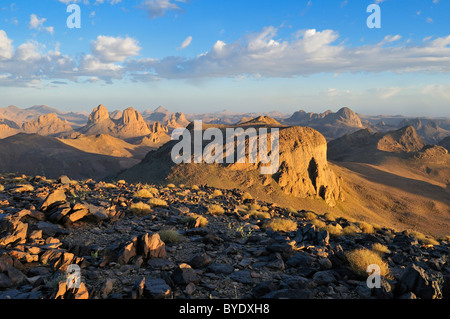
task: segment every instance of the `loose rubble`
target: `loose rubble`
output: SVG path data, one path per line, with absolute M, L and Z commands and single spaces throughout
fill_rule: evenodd
M 238 190 L 221 190 L 220 195 L 212 188 L 204 186 L 190 188 L 172 185 L 157 187 L 123 182 L 107 183 L 89 180 L 75 182 L 64 176 L 57 180 L 49 180 L 44 177 L 11 175 L 0 176 L 0 184 L 5 188 L 0 193 L 0 299 L 211 299 L 365 299 L 369 298 L 392 299 L 449 299 L 450 267 L 448 260 L 450 250 L 449 242 L 443 239 L 432 244 L 407 232 L 398 232 L 384 227 L 365 232 L 360 223 L 342 218 L 308 217 L 312 212 L 297 212 L 247 198 Z M 382 278 L 380 288 L 368 288 L 367 277 L 362 277 L 353 271 L 346 256 L 346 252 L 364 248 L 374 250 L 375 244 L 382 245 L 387 250 L 379 254 L 389 267 L 389 276 Z M 295 222 L 296 230 L 274 230 L 267 226 L 267 222 L 278 218 Z M 79 285 L 71 286 L 69 270 L 75 265 L 80 268 L 81 280 Z M 131 210 L 131 205 L 148 202 L 150 198 L 160 199 L 147 204 L 151 209 Z M 211 214 L 208 209 L 209 205 L 221 205 L 223 213 Z M 146 198 L 136 197 L 137 191 L 147 189 L 151 195 Z M 336 235 L 330 229 L 352 229 L 353 231 Z M 206 218 L 207 223 L 199 223 L 199 217 Z

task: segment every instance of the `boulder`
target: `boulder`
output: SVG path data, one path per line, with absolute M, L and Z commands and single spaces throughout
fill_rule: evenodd
M 41 204 L 38 209 L 39 210 L 45 212 L 54 206 L 60 205 L 66 201 L 66 196 L 63 190 L 55 190 L 55 191 L 49 194 Z
M 161 279 L 155 279 L 149 278 L 145 280 L 144 296 L 148 297 L 152 299 L 167 299 L 171 297 L 172 293 L 170 286 L 167 284 L 165 280 Z
M 186 285 L 192 282 L 193 283 L 198 283 L 200 279 L 199 277 L 193 268 L 189 265 L 185 263 L 181 264 L 179 267 L 175 269 L 171 276 L 171 278 L 175 284 L 182 285 Z
M 7 215 L 6 217 L 0 215 L 0 248 L 4 248 L 9 245 L 24 244 L 26 241 L 28 228 L 28 224 L 22 223 L 20 220 L 20 216 Z
M 418 297 L 424 299 L 437 299 L 442 298 L 442 294 L 437 281 L 431 279 L 424 269 L 414 264 L 407 267 L 399 281 L 401 288 L 405 289 L 404 293 L 412 292 Z

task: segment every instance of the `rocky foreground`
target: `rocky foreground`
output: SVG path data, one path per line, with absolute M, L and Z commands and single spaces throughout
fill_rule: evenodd
M 249 298 L 336 299 L 398 298 L 405 299 L 434 299 L 449 298 L 450 268 L 448 260 L 450 249 L 448 238 L 436 239 L 413 232 L 400 232 L 330 215 L 318 216 L 312 212 L 296 211 L 253 200 L 249 194 L 234 190 L 219 190 L 205 186 L 188 188 L 180 186 L 155 187 L 139 184 L 132 185 L 122 181 L 114 183 L 95 182 L 91 180 L 80 182 L 72 181 L 64 176 L 56 181 L 37 176 L 32 177 L 7 175 L 0 177 L 0 299 L 136 299 L 140 298 L 163 299 L 240 299 Z M 366 267 L 375 262 L 379 263 L 382 270 L 381 288 L 368 289 Z M 66 271 L 72 264 L 81 268 L 81 285 L 77 288 L 68 288 Z M 359 252 L 362 259 L 354 258 Z

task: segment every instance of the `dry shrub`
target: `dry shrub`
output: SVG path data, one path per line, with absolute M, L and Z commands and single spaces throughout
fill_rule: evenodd
M 417 231 L 411 231 L 410 233 L 409 231 L 409 235 L 413 236 L 413 237 L 427 245 L 440 245 L 440 243 L 431 236 L 428 236 L 424 234 Z
M 0 191 L 4 191 L 4 186 L 0 184 Z
M 209 213 L 213 215 L 221 215 L 225 213 L 225 211 L 223 207 L 219 205 L 215 204 L 212 204 L 208 206 L 208 213 Z
M 295 231 L 298 227 L 296 222 L 292 221 L 291 219 L 275 218 L 265 223 L 264 227 L 266 228 L 270 228 L 274 231 L 287 232 Z
M 329 212 L 325 214 L 324 215 L 325 220 L 330 221 L 335 221 L 337 217 L 336 216 L 335 214 Z
M 385 254 L 389 254 L 390 252 L 390 251 L 387 246 L 384 245 L 380 243 L 374 243 L 372 246 L 372 250 L 380 254 L 380 256 L 384 255 Z
M 133 197 L 140 198 L 149 199 L 154 197 L 154 193 L 151 192 L 147 189 L 144 188 L 137 191 L 133 194 Z
M 357 224 L 360 229 L 361 229 L 363 233 L 367 234 L 371 234 L 374 233 L 374 229 L 373 225 L 370 224 L 365 222 L 358 222 Z
M 195 185 L 194 185 L 190 188 L 193 190 L 199 190 L 200 189 L 199 186 Z
M 118 187 L 114 184 L 110 183 L 107 183 L 103 185 L 103 188 L 108 189 L 114 189 Z
M 249 206 L 248 204 L 248 209 L 251 210 L 260 210 L 261 208 L 262 207 L 258 204 L 250 204 Z
M 253 199 L 252 195 L 250 193 L 246 192 L 242 195 L 241 199 L 244 200 L 249 200 Z
M 176 188 L 176 185 L 171 183 L 172 184 L 169 184 L 168 183 L 167 188 L 171 189 Z
M 310 222 L 318 228 L 321 229 L 325 229 L 326 225 L 326 223 L 318 219 L 314 219 L 316 220 L 313 220 Z
M 264 212 L 268 212 L 269 210 L 270 209 L 266 206 L 262 206 L 260 210 Z
M 149 205 L 142 202 L 138 202 L 140 203 L 134 203 L 130 205 L 129 210 L 134 213 L 140 214 L 144 214 L 152 212 L 151 208 Z
M 310 221 L 308 220 L 313 220 L 317 218 L 317 215 L 315 213 L 311 212 L 306 212 L 306 214 L 305 212 L 303 216 L 306 220 Z
M 148 204 L 152 207 L 167 207 L 168 205 L 168 203 L 164 200 L 157 198 L 153 198 L 149 200 Z
M 193 213 L 192 213 L 187 216 L 186 216 L 180 221 L 184 224 L 192 225 L 196 225 L 201 228 L 203 228 L 207 226 L 209 222 L 206 218 L 200 215 Z
M 223 194 L 221 190 L 216 189 L 216 191 L 215 189 L 212 195 L 213 198 L 221 196 L 223 196 Z
M 163 230 L 159 232 L 158 233 L 162 241 L 167 244 L 174 243 L 179 243 L 184 241 L 184 236 L 179 233 L 178 231 L 174 230 Z
M 269 213 L 265 212 L 260 212 L 255 210 L 251 210 L 248 214 L 249 217 L 256 217 L 258 219 L 270 219 L 271 217 L 271 215 Z
M 343 234 L 343 230 L 341 226 L 339 225 L 333 226 L 335 225 L 328 225 L 325 227 L 325 231 L 326 229 L 330 235 L 335 237 L 342 236 Z
M 360 230 L 355 226 L 354 225 L 350 225 L 348 226 L 343 228 L 342 233 L 343 235 L 347 235 L 352 236 L 358 233 L 359 233 Z
M 353 251 L 346 253 L 346 256 L 352 270 L 355 274 L 362 277 L 368 277 L 367 269 L 369 265 L 378 265 L 380 268 L 380 272 L 381 276 L 389 279 L 391 276 L 388 265 L 385 261 L 384 262 L 378 253 L 365 248 L 357 249 Z

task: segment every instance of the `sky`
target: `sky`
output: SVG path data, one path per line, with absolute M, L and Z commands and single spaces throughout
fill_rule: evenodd
M 64 111 L 89 112 L 97 105 L 104 104 L 110 111 L 132 107 L 139 110 L 154 109 L 161 105 L 173 111 L 189 113 L 202 113 L 226 110 L 237 112 L 262 112 L 279 111 L 290 114 L 296 111 L 321 112 L 349 107 L 359 113 L 369 115 L 450 116 L 450 1 L 446 0 L 258 0 L 18 0 L 12 1 L 0 0 L 0 107 L 14 105 L 24 108 L 36 105 L 47 105 Z M 69 10 L 76 3 L 80 13 L 80 28 L 71 28 L 77 11 Z M 380 28 L 369 28 L 368 21 L 380 21 Z M 379 16 L 372 16 L 378 12 L 367 9 L 372 3 L 379 7 Z

